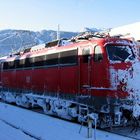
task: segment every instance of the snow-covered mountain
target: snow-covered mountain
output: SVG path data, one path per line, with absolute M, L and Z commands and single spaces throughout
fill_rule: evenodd
M 23 30 L 16 30 L 8 29 L 6 30 L 1 30 L 0 33 L 0 56 L 3 56 L 19 50 L 25 48 L 29 47 L 43 43 L 45 43 L 56 39 L 57 33 L 57 31 L 51 30 L 44 30 L 36 32 L 35 31 Z M 78 33 L 79 32 L 72 32 L 60 31 L 60 37 L 63 38 L 70 38 L 77 35 Z M 84 27 L 79 33 L 82 32 L 98 32 L 103 31 L 103 29 L 97 28 L 92 28 Z
M 53 30 L 44 30 L 37 32 L 26 30 L 12 30 L 8 29 L 10 30 L 4 30 L 0 31 L 0 56 L 6 55 L 12 52 L 18 51 L 20 49 L 32 46 L 43 43 L 57 39 L 56 38 L 57 32 Z M 78 34 L 75 32 L 62 32 L 61 30 L 60 34 L 61 38 L 72 38 L 70 37 L 75 36 Z
M 93 28 L 83 27 L 85 28 L 81 29 L 81 32 L 99 32 L 104 30 L 105 29 L 97 28 Z

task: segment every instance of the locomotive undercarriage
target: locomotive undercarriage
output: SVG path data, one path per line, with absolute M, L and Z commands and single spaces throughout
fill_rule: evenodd
M 43 95 L 39 94 L 33 94 L 33 93 L 29 91 L 19 92 L 15 92 L 8 90 L 2 90 L 1 93 L 1 99 L 9 103 L 15 103 L 19 106 L 25 107 L 28 108 L 33 108 L 37 106 L 42 108 L 45 114 L 47 114 L 57 116 L 65 119 L 72 120 L 78 120 L 78 122 L 87 122 L 87 118 L 91 113 L 97 120 L 97 126 L 101 128 L 112 127 L 114 126 L 127 125 L 128 119 L 124 114 L 123 116 L 123 110 L 118 102 L 116 104 L 114 101 L 110 104 L 109 100 L 104 98 L 104 99 L 100 97 L 100 101 L 97 97 L 92 100 L 88 97 L 83 98 L 83 95 L 81 100 L 79 96 L 77 96 L 76 100 L 72 100 L 72 96 L 70 96 L 65 99 L 60 97 L 58 93 L 54 94 L 50 93 L 48 95 L 44 94 Z M 98 104 L 97 106 L 95 101 L 99 100 Z M 91 106 L 90 102 L 92 102 L 93 100 L 94 105 L 92 104 Z M 85 100 L 84 104 L 83 105 L 82 100 Z M 107 101 L 105 105 L 105 100 Z M 71 97 L 70 98 L 70 99 L 67 98 Z M 90 100 L 87 99 L 89 98 Z M 94 120 L 93 123 L 94 125 Z

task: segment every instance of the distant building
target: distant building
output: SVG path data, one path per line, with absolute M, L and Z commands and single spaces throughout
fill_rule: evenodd
M 114 28 L 111 29 L 109 33 L 111 36 L 120 35 L 122 35 L 129 38 L 130 37 L 134 38 L 135 40 L 140 42 L 140 22 L 136 22 L 136 23 L 126 25 Z

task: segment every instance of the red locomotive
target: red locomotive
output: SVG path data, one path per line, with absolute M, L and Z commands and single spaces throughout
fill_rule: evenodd
M 41 106 L 46 114 L 51 114 L 70 119 L 77 119 L 80 121 L 84 121 L 86 116 L 91 113 L 98 116 L 98 123 L 102 128 L 110 125 L 120 125 L 124 123 L 124 117 L 126 121 L 128 116 L 124 114 L 125 110 L 134 114 L 134 88 L 129 85 L 133 82 L 134 75 L 135 55 L 133 51 L 134 45 L 133 41 L 108 36 L 104 36 L 97 34 L 83 34 L 85 35 L 78 36 L 69 40 L 63 39 L 51 42 L 41 45 L 26 49 L 13 55 L 1 60 L 1 98 L 5 101 L 26 107 Z

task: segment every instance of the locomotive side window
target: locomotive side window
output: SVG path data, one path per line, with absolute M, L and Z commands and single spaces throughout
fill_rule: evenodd
M 37 66 L 44 66 L 46 57 L 44 54 L 43 56 L 39 56 L 35 57 L 35 58 L 32 58 L 31 63 L 32 63 L 35 63 L 32 65 Z M 33 59 L 34 59 L 34 62 L 33 61 Z
M 30 58 L 26 58 L 25 60 L 25 64 L 24 67 L 31 67 L 31 65 Z
M 90 49 L 88 48 L 86 48 L 82 50 L 83 59 L 83 63 L 88 63 L 88 61 L 90 54 Z
M 4 62 L 3 65 L 3 69 L 5 70 L 10 69 L 14 69 L 15 67 L 15 62 L 14 61 L 10 61 L 8 62 Z
M 78 62 L 78 50 L 72 50 L 68 51 L 62 52 L 57 53 L 44 55 L 31 58 L 20 59 L 14 60 L 16 61 L 4 62 L 3 65 L 3 69 L 5 70 L 9 69 L 13 69 L 28 68 L 35 67 L 46 66 L 50 67 L 60 65 L 58 64 L 66 65 L 77 64 Z
M 77 52 L 78 54 L 77 50 L 69 50 L 71 51 L 60 52 L 60 64 L 65 65 L 73 64 L 77 64 L 78 59 L 78 55 Z
M 23 67 L 25 63 L 25 59 L 20 59 L 22 60 L 15 60 L 16 69 L 17 68 L 23 68 Z
M 103 57 L 102 50 L 100 46 L 95 46 L 94 51 L 94 61 L 97 62 L 102 61 Z
M 19 68 L 23 68 L 25 64 L 25 59 L 21 59 L 19 62 Z
M 16 68 L 20 68 L 19 62 L 21 61 L 19 60 L 15 60 L 15 62 Z
M 8 69 L 14 69 L 15 67 L 15 61 L 9 61 L 8 64 Z
M 58 59 L 59 53 L 54 53 L 56 54 L 50 54 L 46 55 L 46 64 L 47 66 L 58 65 Z
M 4 62 L 3 64 L 3 68 L 4 70 L 8 69 L 8 62 Z

